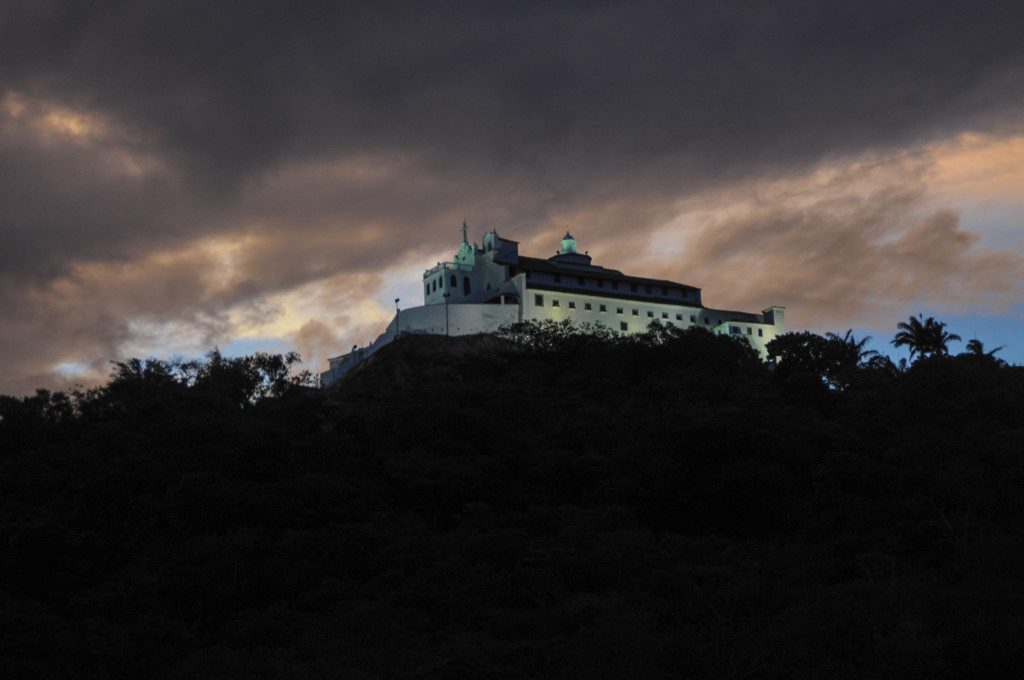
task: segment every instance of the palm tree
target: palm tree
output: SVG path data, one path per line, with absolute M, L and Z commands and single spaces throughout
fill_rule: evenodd
M 975 338 L 970 340 L 966 344 L 966 351 L 964 354 L 977 357 L 984 357 L 992 359 L 995 359 L 995 354 L 1002 350 L 1006 346 L 1001 346 L 987 352 L 985 351 L 983 343 L 979 340 Z
M 843 337 L 831 332 L 827 333 L 823 349 L 825 362 L 825 375 L 826 381 L 833 389 L 845 389 L 850 386 L 858 368 L 864 365 L 868 359 L 877 355 L 878 351 L 865 349 L 866 344 L 871 340 L 871 336 L 866 336 L 859 341 L 854 337 L 852 329 L 848 329 Z
M 948 354 L 948 343 L 961 340 L 960 336 L 946 331 L 946 323 L 937 321 L 932 316 L 925 319 L 920 313 L 917 317 L 911 316 L 907 322 L 899 322 L 898 331 L 891 343 L 896 347 L 905 346 L 909 347 L 911 359 L 918 353 L 921 357 L 936 356 L 944 356 Z
M 892 342 L 894 347 L 906 346 L 909 348 L 911 359 L 917 353 L 927 344 L 927 334 L 921 319 L 921 314 L 918 317 L 910 316 L 907 322 L 900 322 L 898 325 L 898 331 Z
M 830 332 L 825 335 L 827 339 L 836 343 L 842 348 L 844 363 L 853 366 L 859 366 L 872 357 L 879 354 L 876 350 L 866 350 L 865 348 L 868 342 L 872 339 L 871 336 L 865 336 L 859 341 L 855 339 L 852 329 L 848 329 L 843 336 Z

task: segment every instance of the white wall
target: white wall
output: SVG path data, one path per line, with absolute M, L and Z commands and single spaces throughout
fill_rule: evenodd
M 395 334 L 410 333 L 446 334 L 455 336 L 496 331 L 500 326 L 518 321 L 519 317 L 518 305 L 512 304 L 501 305 L 495 304 L 433 304 L 401 310 L 386 330 Z
M 738 321 L 726 322 L 712 328 L 712 332 L 723 335 L 729 335 L 733 337 L 745 339 L 758 351 L 761 356 L 762 360 L 767 360 L 768 356 L 766 346 L 769 342 L 783 332 L 773 325 Z M 731 327 L 737 327 L 741 330 L 739 334 L 731 333 Z
M 700 327 L 717 334 L 729 334 L 729 326 L 740 326 L 741 334 L 761 355 L 763 359 L 767 359 L 766 344 L 783 332 L 780 317 L 778 327 L 771 324 L 742 321 L 728 321 L 726 315 L 715 310 L 642 301 L 616 299 L 563 291 L 527 289 L 524 299 L 524 319 L 529 320 L 551 319 L 557 321 L 568 319 L 578 325 L 584 323 L 601 324 L 616 332 L 636 333 L 645 331 L 652 321 L 681 328 Z M 544 306 L 536 306 L 536 295 L 543 295 Z M 626 331 L 621 330 L 620 322 L 625 322 L 628 327 Z M 605 305 L 606 311 L 600 311 L 601 305 Z M 591 305 L 591 310 L 586 309 L 587 302 Z M 621 315 L 616 311 L 620 308 L 624 311 Z M 570 303 L 575 303 L 575 308 L 570 308 Z M 559 306 L 552 305 L 557 299 Z
M 431 334 L 456 336 L 495 332 L 499 327 L 520 321 L 519 306 L 515 304 L 498 305 L 494 304 L 434 304 L 400 310 L 382 334 L 368 347 L 358 349 L 354 352 L 330 360 L 330 370 L 321 373 L 321 385 L 326 387 L 340 379 L 351 369 L 402 334 Z
M 629 333 L 645 331 L 652 321 L 684 328 L 694 325 L 709 327 L 703 324 L 701 309 L 674 305 L 608 298 L 569 292 L 527 289 L 524 302 L 524 319 L 545 319 L 560 320 L 569 319 L 576 323 L 600 323 L 615 331 L 621 331 L 620 322 L 627 322 Z M 544 306 L 536 306 L 536 295 L 544 295 Z M 601 305 L 605 305 L 607 311 L 601 312 Z M 575 309 L 569 307 L 570 303 L 575 303 Z M 559 307 L 552 305 L 557 299 Z M 592 310 L 585 309 L 588 302 Z M 695 318 L 697 322 L 691 322 L 691 317 Z M 621 314 L 617 312 L 619 308 L 623 310 Z

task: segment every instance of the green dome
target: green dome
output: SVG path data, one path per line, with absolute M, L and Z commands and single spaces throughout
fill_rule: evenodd
M 576 245 L 576 241 L 567 229 L 565 235 L 563 238 L 561 244 L 561 254 L 574 254 L 577 252 Z

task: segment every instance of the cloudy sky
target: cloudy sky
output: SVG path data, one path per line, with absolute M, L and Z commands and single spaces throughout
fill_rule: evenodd
M 422 269 L 454 253 L 464 216 L 477 240 L 487 228 L 519 240 L 525 254 L 552 253 L 566 224 L 599 264 L 701 286 L 708 305 L 753 310 L 784 304 L 791 327 L 866 331 L 885 343 L 897 322 L 918 311 L 947 320 L 962 336 L 1010 346 L 1001 355 L 1024 364 L 1024 4 L 1017 2 L 734 2 L 369 2 L 214 2 L 6 0 L 0 6 L 0 392 L 17 394 L 103 378 L 113 358 L 199 354 L 215 345 L 232 352 L 296 349 L 317 369 L 326 356 L 375 337 L 393 313 L 395 296 L 406 306 L 419 303 Z

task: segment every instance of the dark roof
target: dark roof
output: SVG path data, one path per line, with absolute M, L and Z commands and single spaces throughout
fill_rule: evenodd
M 530 281 L 526 284 L 528 290 L 538 290 L 570 294 L 576 294 L 613 299 L 649 303 L 663 304 L 691 308 L 703 308 L 700 303 L 690 300 L 655 297 L 648 296 L 644 297 L 628 291 L 617 291 L 609 289 L 583 289 L 568 287 L 560 287 L 556 284 L 537 283 Z
M 518 261 L 518 268 L 525 270 L 581 276 L 584 275 L 603 280 L 682 288 L 700 291 L 698 287 L 673 281 L 625 275 L 619 271 L 597 266 L 583 267 L 576 266 L 572 267 L 562 266 L 549 260 L 523 256 L 519 256 Z

